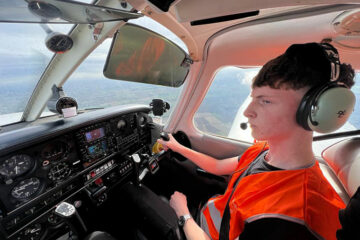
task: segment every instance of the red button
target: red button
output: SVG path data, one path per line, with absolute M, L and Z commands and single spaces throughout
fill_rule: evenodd
M 100 184 L 101 186 L 103 182 L 102 178 L 99 178 L 95 180 L 95 184 L 100 186 Z

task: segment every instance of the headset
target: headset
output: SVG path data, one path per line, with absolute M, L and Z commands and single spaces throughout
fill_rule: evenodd
M 305 129 L 311 131 L 315 131 L 321 133 L 328 133 L 336 130 L 345 124 L 347 120 L 350 116 L 354 109 L 355 103 L 355 95 L 346 85 L 338 81 L 340 73 L 340 62 L 337 50 L 331 45 L 327 43 L 320 43 L 321 49 L 323 50 L 329 61 L 331 69 L 330 77 L 330 81 L 323 85 L 311 88 L 303 97 L 297 110 L 296 117 L 297 123 Z

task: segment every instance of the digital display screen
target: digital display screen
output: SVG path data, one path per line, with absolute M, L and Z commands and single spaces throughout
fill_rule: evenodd
M 103 127 L 101 128 L 100 128 L 93 130 L 89 132 L 86 132 L 85 135 L 87 142 L 91 142 L 97 139 L 101 138 L 105 136 L 105 132 Z
M 100 155 L 106 153 L 107 145 L 105 141 L 102 141 L 98 143 L 89 147 L 88 146 L 88 151 L 89 155 L 94 156 Z

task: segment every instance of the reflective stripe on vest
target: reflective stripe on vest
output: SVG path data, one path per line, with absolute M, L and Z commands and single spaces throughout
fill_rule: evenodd
M 245 222 L 251 222 L 261 218 L 275 216 L 304 225 L 319 239 L 336 240 L 336 230 L 341 227 L 338 218 L 338 210 L 346 206 L 322 174 L 317 162 L 313 166 L 305 169 L 273 171 L 269 172 L 259 173 L 247 176 L 241 179 L 229 203 L 230 211 L 230 222 L 229 239 L 236 239 L 243 231 Z M 223 195 L 212 198 L 204 208 L 201 215 L 203 228 L 209 235 L 213 239 L 218 239 L 219 235 L 220 223 L 219 219 L 222 215 L 231 192 L 235 181 L 244 170 L 254 159 L 263 148 L 263 144 L 259 143 L 249 148 L 242 156 L 237 167 L 237 172 L 232 177 L 229 183 L 228 188 Z
M 205 214 L 209 216 L 208 217 L 212 219 L 213 229 L 215 229 L 218 235 L 220 229 L 222 217 L 220 211 L 215 207 L 214 200 L 211 200 L 207 202 L 207 203 L 204 207 L 201 213 L 200 220 L 201 227 L 210 237 L 211 235 L 208 225 L 207 223 Z

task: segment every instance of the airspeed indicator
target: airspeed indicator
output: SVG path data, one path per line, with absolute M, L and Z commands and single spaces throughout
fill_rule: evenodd
M 11 178 L 19 176 L 25 173 L 29 170 L 30 170 L 33 165 L 33 161 L 31 157 L 25 154 L 18 154 L 20 155 L 15 155 L 10 158 L 5 160 L 0 166 L 0 174 L 6 177 Z

